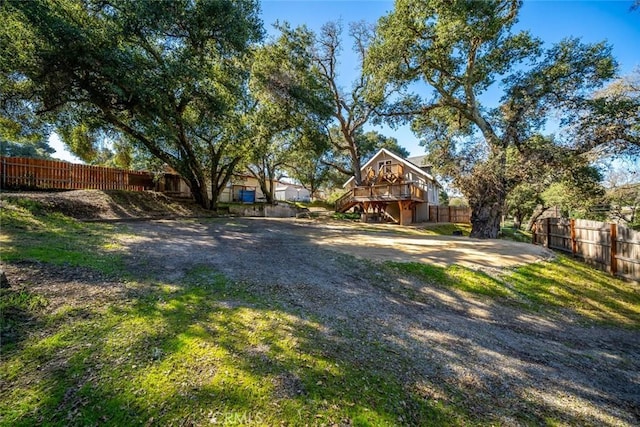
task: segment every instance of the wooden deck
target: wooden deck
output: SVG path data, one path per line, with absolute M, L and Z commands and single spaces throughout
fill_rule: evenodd
M 356 204 L 368 202 L 395 202 L 404 201 L 425 202 L 425 197 L 424 190 L 410 183 L 398 183 L 394 184 L 387 184 L 368 186 L 362 186 L 356 187 L 350 190 L 336 201 L 336 212 L 345 212 Z

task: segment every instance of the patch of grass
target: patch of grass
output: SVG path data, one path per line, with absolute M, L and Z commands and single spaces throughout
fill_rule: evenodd
M 46 307 L 48 303 L 47 299 L 39 295 L 24 290 L 0 289 L 0 341 L 3 351 L 10 349 L 21 339 L 24 328 L 39 312 L 42 308 Z
M 41 322 L 50 325 L 23 342 L 20 350 L 14 349 L 3 356 L 0 380 L 12 385 L 0 391 L 0 425 L 33 425 L 45 420 L 49 425 L 90 424 L 129 425 L 168 425 L 177 423 L 239 425 L 330 425 L 348 422 L 352 425 L 415 425 L 428 420 L 436 425 L 463 424 L 464 416 L 453 408 L 423 398 L 415 391 L 406 389 L 391 371 L 354 362 L 354 355 L 326 336 L 320 323 L 284 310 L 275 301 L 255 298 L 246 284 L 230 282 L 207 266 L 196 266 L 182 283 L 138 284 L 138 289 L 128 301 L 106 307 L 93 307 L 84 316 L 67 318 L 65 322 Z M 384 348 L 372 346 L 367 354 L 374 360 L 384 355 Z
M 599 271 L 575 259 L 558 254 L 555 260 L 525 265 L 505 274 L 500 278 L 516 292 L 538 307 L 561 309 L 570 311 L 595 322 L 640 329 L 640 287 L 636 284 L 615 278 L 605 272 Z
M 506 240 L 513 240 L 511 241 L 530 243 L 532 242 L 532 237 L 531 233 L 511 227 L 501 227 L 501 233 L 500 237 Z
M 514 297 L 513 292 L 506 288 L 501 281 L 482 272 L 476 271 L 462 266 L 454 265 L 445 268 L 433 265 L 414 262 L 410 263 L 390 262 L 386 262 L 385 265 L 402 274 L 408 274 L 419 278 L 429 283 L 457 289 L 476 294 L 494 297 L 503 298 Z
M 6 313 L 7 311 L 14 310 L 33 311 L 38 309 L 47 305 L 47 300 L 42 296 L 28 292 L 24 290 L 16 291 L 9 289 L 0 289 L 0 314 Z
M 471 225 L 469 224 L 455 223 L 457 224 L 449 223 L 437 223 L 431 224 L 420 225 L 420 230 L 424 230 L 426 234 L 437 235 L 446 235 L 450 236 L 454 234 L 454 232 L 461 232 L 463 236 L 469 236 L 471 229 Z
M 59 213 L 48 213 L 39 202 L 26 199 L 2 200 L 0 218 L 2 243 L 0 253 L 4 261 L 8 262 L 25 260 L 88 267 L 104 273 L 114 274 L 122 269 L 122 260 L 118 245 L 114 241 L 114 236 L 122 229 L 110 224 L 92 223 L 84 223 Z
M 500 299 L 505 302 L 536 311 L 563 311 L 576 314 L 586 321 L 619 326 L 629 328 L 640 329 L 640 289 L 637 284 L 620 280 L 569 257 L 559 255 L 553 261 L 528 264 L 494 276 L 456 265 L 445 268 L 427 264 L 387 262 L 386 266 L 402 274 L 408 274 L 428 283 Z M 412 287 L 405 287 L 404 291 L 410 298 L 419 299 L 419 290 Z
M 348 212 L 344 213 L 339 212 L 335 212 L 335 213 L 331 215 L 331 218 L 337 220 L 348 220 L 352 221 L 361 219 L 361 214 L 359 213 Z

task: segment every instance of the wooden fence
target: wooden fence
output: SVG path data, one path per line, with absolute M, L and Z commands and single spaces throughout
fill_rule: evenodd
M 608 271 L 612 274 L 633 280 L 640 280 L 640 232 L 628 228 L 621 225 L 585 220 L 572 220 L 557 218 L 546 218 L 537 221 L 533 230 L 533 243 L 543 245 L 549 248 L 569 253 L 581 258 L 586 262 L 602 270 Z
M 471 213 L 471 207 L 438 206 L 429 206 L 429 221 L 431 222 L 470 223 Z
M 69 163 L 60 161 L 29 158 L 10 157 L 0 156 L 0 189 L 57 189 L 61 190 L 72 189 L 128 190 L 133 191 L 153 190 L 155 186 L 152 173 L 141 171 L 132 171 L 120 169 Z

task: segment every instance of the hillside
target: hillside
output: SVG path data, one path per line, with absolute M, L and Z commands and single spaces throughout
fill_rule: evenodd
M 0 207 L 5 208 L 4 200 L 20 200 L 19 204 L 24 204 L 31 200 L 37 203 L 38 207 L 46 212 L 57 212 L 70 217 L 83 220 L 108 220 L 146 218 L 185 217 L 194 216 L 211 216 L 211 212 L 203 209 L 190 200 L 176 200 L 156 192 L 135 192 L 116 190 L 75 190 L 62 192 L 0 192 Z

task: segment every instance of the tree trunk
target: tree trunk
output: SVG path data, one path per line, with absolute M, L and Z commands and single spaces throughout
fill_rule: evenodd
M 209 205 L 209 209 L 213 211 L 217 211 L 218 209 L 218 201 L 221 192 L 216 188 L 218 187 L 212 183 L 212 192 L 211 199 Z
M 190 188 L 192 194 L 197 204 L 206 209 L 211 209 L 209 196 L 208 191 L 206 185 L 202 185 L 197 181 L 191 180 L 187 182 Z
M 537 220 L 547 209 L 547 208 L 542 205 L 537 205 L 528 221 L 526 228 L 527 231 L 532 231 L 533 227 Z
M 362 183 L 362 177 L 361 170 L 359 164 L 359 162 L 354 161 L 353 164 L 354 173 L 355 185 L 359 187 Z
M 263 177 L 258 178 L 259 184 L 262 192 L 265 198 L 266 203 L 271 204 L 273 203 L 273 196 L 272 192 L 268 187 L 267 180 L 269 179 L 265 176 L 261 176 Z
M 494 239 L 499 235 L 503 209 L 505 205 L 507 190 L 505 174 L 505 151 L 496 150 L 493 156 L 485 163 L 476 167 L 472 175 L 467 178 L 465 187 L 469 193 L 467 197 L 472 210 L 471 219 L 472 228 L 470 236 L 475 238 Z
M 362 185 L 361 162 L 360 156 L 358 150 L 355 140 L 353 136 L 350 132 L 343 130 L 344 136 L 350 147 L 349 151 L 351 158 L 351 166 L 353 170 L 355 185 L 358 186 Z
M 500 224 L 503 202 L 494 201 L 493 202 L 477 204 L 472 207 L 471 221 L 472 229 L 470 236 L 471 237 L 487 239 L 493 239 L 497 238 L 500 230 Z
M 513 228 L 517 230 L 521 229 L 522 221 L 522 214 L 519 210 L 515 210 L 517 211 L 514 214 L 514 221 Z

